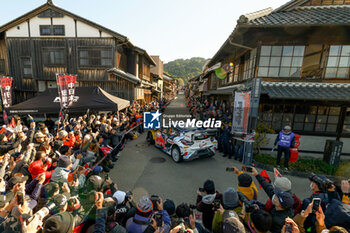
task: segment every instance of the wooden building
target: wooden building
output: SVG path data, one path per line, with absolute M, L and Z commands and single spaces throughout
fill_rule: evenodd
M 164 84 L 163 90 L 164 94 L 163 95 L 165 98 L 172 99 L 175 97 L 177 88 L 177 81 L 176 79 L 164 74 L 163 77 L 163 86 Z
M 234 65 L 232 70 L 225 79 L 219 80 L 213 72 L 208 72 L 201 74 L 208 81 L 208 91 L 202 93 L 208 98 L 214 97 L 221 101 L 233 101 L 233 92 L 250 87 L 251 80 L 258 77 L 262 79 L 262 89 L 259 112 L 259 120 L 278 132 L 285 125 L 291 125 L 294 132 L 302 135 L 301 150 L 309 152 L 322 152 L 327 139 L 339 139 L 344 142 L 343 152 L 350 154 L 350 128 L 350 0 L 337 1 L 319 0 L 293 0 L 274 10 L 270 8 L 249 14 L 243 15 L 238 19 L 236 27 L 229 37 L 209 62 L 208 68 L 219 65 L 224 66 L 232 61 Z M 272 147 L 273 140 L 272 136 L 268 147 Z
M 160 56 L 155 56 L 151 55 L 152 59 L 155 61 L 156 65 L 152 67 L 151 68 L 152 83 L 153 83 L 155 87 L 153 88 L 152 93 L 152 98 L 158 100 L 163 98 L 163 75 L 164 71 L 163 62 L 160 58 Z
M 14 78 L 14 102 L 17 103 L 25 100 L 51 87 L 56 87 L 56 73 L 78 74 L 78 86 L 98 86 L 112 94 L 132 101 L 137 98 L 136 89 L 141 82 L 140 73 L 146 76 L 152 62 L 146 51 L 136 47 L 124 36 L 120 34 L 56 6 L 49 0 L 47 3 L 0 27 L 0 75 L 8 75 Z

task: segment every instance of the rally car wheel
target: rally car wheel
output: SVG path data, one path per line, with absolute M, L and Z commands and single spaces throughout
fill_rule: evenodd
M 178 163 L 182 161 L 182 157 L 180 151 L 178 147 L 173 147 L 171 153 L 172 158 L 174 161 L 174 162 Z
M 147 140 L 150 144 L 154 145 L 152 144 L 155 144 L 155 142 L 153 138 L 152 133 L 149 131 L 147 135 Z

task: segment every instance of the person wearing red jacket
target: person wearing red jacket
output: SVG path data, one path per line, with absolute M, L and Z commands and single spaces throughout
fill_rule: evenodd
M 47 154 L 43 151 L 38 151 L 35 158 L 35 161 L 30 164 L 28 168 L 29 171 L 33 179 L 35 178 L 42 173 L 45 173 L 45 180 L 44 184 L 46 184 L 50 181 L 52 174 L 53 171 L 47 171 L 47 170 L 51 165 L 52 161 L 51 158 L 47 158 L 46 155 Z
M 68 135 L 68 137 L 63 138 L 63 145 L 69 146 L 71 149 L 74 145 L 76 140 L 74 136 L 74 133 L 72 132 L 71 131 Z

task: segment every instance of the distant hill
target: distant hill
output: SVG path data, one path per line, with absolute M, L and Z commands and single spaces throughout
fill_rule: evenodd
M 198 75 L 201 73 L 203 65 L 204 65 L 206 60 L 205 58 L 198 57 L 194 57 L 190 59 L 177 59 L 168 63 L 164 64 L 164 72 L 169 74 L 171 76 L 177 78 L 181 78 L 183 79 L 185 83 L 189 80 L 188 79 Z

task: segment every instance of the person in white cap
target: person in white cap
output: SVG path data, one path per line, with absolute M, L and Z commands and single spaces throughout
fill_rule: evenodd
M 276 177 L 274 182 L 273 185 L 275 188 L 279 188 L 284 192 L 288 192 L 293 195 L 292 196 L 294 201 L 293 208 L 295 216 L 298 212 L 299 214 L 302 208 L 302 204 L 301 200 L 296 194 L 292 193 L 292 184 L 290 180 L 288 178 L 284 177 Z M 271 198 L 270 200 L 269 198 L 265 204 L 265 209 L 266 211 L 270 211 L 272 209 L 273 205 Z
M 291 127 L 287 125 L 286 125 L 280 133 L 277 136 L 274 144 L 275 148 L 278 143 L 277 152 L 278 150 L 277 157 L 277 167 L 280 168 L 280 160 L 282 156 L 283 151 L 284 153 L 284 167 L 285 171 L 288 171 L 288 165 L 290 153 L 290 148 L 293 148 L 295 144 L 295 136 L 293 132 L 291 131 Z

